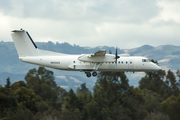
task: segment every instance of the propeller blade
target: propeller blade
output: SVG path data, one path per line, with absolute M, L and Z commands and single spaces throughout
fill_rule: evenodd
M 116 54 L 115 52 L 116 56 L 116 60 L 117 58 L 117 46 L 116 49 Z
M 119 56 L 118 55 L 118 48 L 116 47 L 115 60 L 116 58 L 116 66 L 117 64 L 117 59 L 121 57 Z
M 112 54 L 111 48 L 109 51 L 109 54 Z
M 116 50 L 115 57 L 117 59 L 121 57 L 119 56 L 118 55 L 118 48 L 116 46 Z

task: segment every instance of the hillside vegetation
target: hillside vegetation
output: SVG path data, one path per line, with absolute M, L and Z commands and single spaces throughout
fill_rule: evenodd
M 179 120 L 180 118 L 180 71 L 178 70 L 175 75 L 170 69 L 167 73 L 164 71 L 155 72 L 153 78 L 150 78 L 148 72 L 139 82 L 139 87 L 134 87 L 129 85 L 129 80 L 126 75 L 122 72 L 102 72 L 98 73 L 98 77 L 94 87 L 93 88 L 93 95 L 86 86 L 86 83 L 82 83 L 75 91 L 71 89 L 68 92 L 56 84 L 54 80 L 54 76 L 53 72 L 43 67 L 39 67 L 38 69 L 34 68 L 29 70 L 25 77 L 25 81 L 18 81 L 12 84 L 11 85 L 10 78 L 7 78 L 5 86 L 0 86 L 0 120 L 25 120 L 23 119 L 30 120 L 156 120 Z

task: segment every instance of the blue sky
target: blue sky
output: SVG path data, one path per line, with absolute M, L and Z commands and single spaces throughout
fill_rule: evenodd
M 28 31 L 35 42 L 45 42 L 49 41 L 58 42 L 67 42 L 71 44 L 76 44 L 82 46 L 87 46 L 91 47 L 102 46 L 106 45 L 109 46 L 118 47 L 121 49 L 134 48 L 139 47 L 146 44 L 151 45 L 155 47 L 160 45 L 164 45 L 168 44 L 180 46 L 180 0 L 37 0 L 0 0 L 0 41 L 12 41 L 10 34 L 12 30 L 22 28 Z

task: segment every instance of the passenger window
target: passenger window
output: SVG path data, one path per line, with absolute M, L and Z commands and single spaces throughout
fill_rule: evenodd
M 123 60 L 121 63 L 123 64 Z
M 129 63 L 132 64 L 132 62 Z
M 120 64 L 120 60 L 118 63 Z
M 126 60 L 126 65 L 128 63 Z
M 75 63 L 75 61 L 72 62 Z

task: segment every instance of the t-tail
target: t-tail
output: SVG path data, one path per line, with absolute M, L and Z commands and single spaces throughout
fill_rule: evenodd
M 41 53 L 32 39 L 27 31 L 20 29 L 22 30 L 15 30 L 11 31 L 13 32 L 11 35 L 15 45 L 16 49 L 18 53 L 19 57 L 34 56 L 40 56 L 41 54 Z

